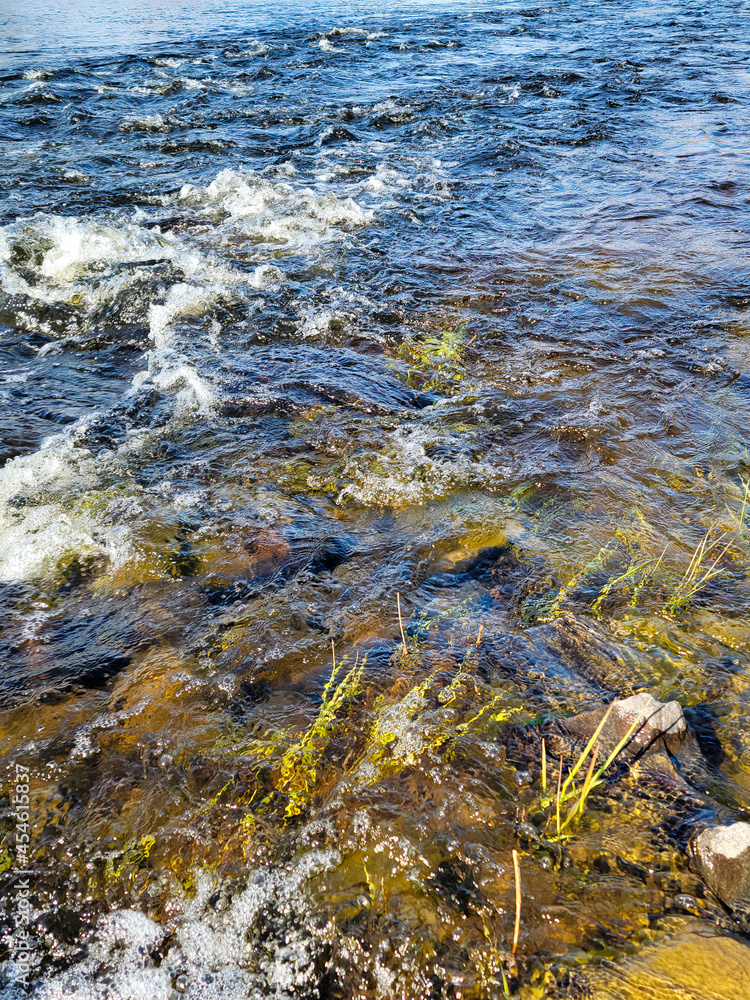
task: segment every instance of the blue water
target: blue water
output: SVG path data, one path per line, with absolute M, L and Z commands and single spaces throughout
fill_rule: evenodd
M 478 912 L 451 938 L 457 910 L 420 889 L 429 869 L 474 843 L 462 862 L 488 884 L 490 923 L 505 955 L 515 785 L 488 751 L 466 750 L 471 765 L 422 763 L 418 787 L 448 791 L 421 827 L 413 793 L 389 786 L 364 802 L 348 783 L 362 745 L 340 734 L 325 758 L 347 778 L 325 809 L 317 799 L 303 818 L 329 832 L 292 834 L 276 814 L 242 863 L 207 761 L 263 732 L 299 733 L 317 717 L 333 658 L 370 651 L 361 712 L 436 669 L 455 670 L 460 642 L 474 643 L 480 624 L 493 651 L 482 679 L 528 721 L 562 717 L 602 697 L 644 689 L 708 713 L 727 752 L 717 795 L 737 815 L 750 806 L 745 764 L 748 681 L 745 512 L 750 416 L 750 187 L 747 8 L 726 3 L 401 3 L 4 3 L 0 13 L 0 592 L 4 761 L 25 760 L 36 771 L 41 913 L 72 912 L 88 929 L 110 912 L 142 910 L 155 925 L 125 918 L 130 950 L 103 993 L 86 992 L 113 959 L 119 932 L 107 923 L 86 961 L 60 930 L 39 946 L 39 995 L 125 996 L 139 946 L 180 911 L 183 959 L 149 963 L 138 995 L 169 996 L 184 965 L 189 996 L 241 996 L 272 987 L 206 915 L 206 900 L 264 864 L 272 898 L 292 894 L 296 917 L 230 909 L 238 942 L 288 922 L 303 953 L 316 916 L 361 896 L 359 863 L 393 821 L 407 861 L 391 889 L 394 909 L 367 928 L 368 996 L 416 996 L 417 983 L 455 981 L 477 996 L 475 949 L 489 947 Z M 538 903 L 513 988 L 579 953 L 620 947 L 611 886 L 535 874 Z M 535 631 L 572 614 L 621 649 L 612 676 L 594 682 L 581 664 L 551 668 Z M 420 671 L 404 677 L 398 662 L 397 594 L 413 637 L 426 616 L 442 623 Z M 626 924 L 635 912 L 670 911 L 674 887 L 648 903 L 641 881 L 624 873 L 618 884 Z M 691 555 L 706 536 L 721 570 L 680 604 Z M 189 906 L 176 882 L 177 858 L 211 876 Z M 460 570 L 482 551 L 512 545 L 511 570 Z M 107 882 L 123 851 L 156 837 L 125 882 Z M 497 680 L 506 647 L 546 679 Z M 487 787 L 485 804 L 459 814 L 473 766 Z M 543 930 L 558 898 L 567 900 L 568 936 Z M 242 786 L 226 813 L 236 824 L 255 793 Z M 323 986 L 285 984 L 273 996 L 323 996 Z M 369 836 L 346 825 L 358 809 L 373 824 Z M 532 764 L 508 743 L 508 761 L 524 771 Z M 595 929 L 576 922 L 581 905 L 595 912 Z M 201 954 L 200 922 L 213 934 L 210 954 Z M 336 996 L 359 996 L 342 971 Z M 672 843 L 676 869 L 687 872 L 683 846 Z M 282 969 L 281 937 L 267 948 Z

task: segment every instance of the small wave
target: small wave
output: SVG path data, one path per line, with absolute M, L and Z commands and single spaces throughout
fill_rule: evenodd
M 23 74 L 23 78 L 32 81 L 42 81 L 50 79 L 54 74 L 54 70 L 41 68 L 33 68 L 26 70 Z
M 106 412 L 93 411 L 62 433 L 45 440 L 37 452 L 10 460 L 0 472 L 0 580 L 34 580 L 60 573 L 60 566 L 99 558 L 112 573 L 123 563 L 138 558 L 120 511 L 108 498 L 112 481 L 133 484 L 128 471 L 154 435 L 163 435 L 167 428 L 215 415 L 222 398 L 216 359 L 221 327 L 211 313 L 231 302 L 246 301 L 283 283 L 285 274 L 269 258 L 284 252 L 304 253 L 371 221 L 373 212 L 329 190 L 321 193 L 289 182 L 267 178 L 253 173 L 225 170 L 206 186 L 185 185 L 178 195 L 164 197 L 155 212 L 178 209 L 196 213 L 200 224 L 163 234 L 142 210 L 131 221 L 42 215 L 0 228 L 0 286 L 5 293 L 86 317 L 93 332 L 105 310 L 131 302 L 133 319 L 148 337 L 143 368 L 135 374 L 114 440 L 96 456 L 78 443 L 86 440 L 88 422 L 109 419 Z M 259 261 L 254 268 L 240 270 L 227 263 L 223 251 L 228 240 L 236 247 L 238 238 L 252 245 Z M 151 393 L 170 404 L 153 420 L 149 407 L 140 405 Z M 141 525 L 151 515 L 130 510 L 128 515 Z M 319 322 L 312 321 L 311 337 L 320 336 Z M 118 504 L 123 495 L 115 489 Z
M 240 51 L 237 55 L 241 58 L 251 58 L 260 57 L 269 54 L 270 50 L 268 45 L 257 40 L 253 40 L 249 48 Z
M 113 276 L 112 268 L 124 264 L 137 264 L 145 261 L 172 260 L 177 249 L 171 239 L 131 223 L 124 223 L 118 226 L 102 221 L 80 221 L 75 218 L 39 215 L 31 220 L 11 224 L 0 229 L 0 287 L 8 294 L 22 294 L 46 303 L 65 302 L 79 306 L 83 300 L 109 298 L 115 290 L 107 280 Z
M 510 474 L 510 470 L 471 459 L 460 447 L 458 453 L 437 457 L 437 452 L 446 446 L 445 431 L 427 426 L 401 426 L 390 434 L 384 448 L 365 462 L 360 458 L 350 460 L 343 478 L 350 478 L 351 482 L 341 492 L 339 500 L 352 499 L 366 505 L 399 506 L 419 504 L 444 496 L 454 489 L 469 486 L 491 487 L 501 482 Z

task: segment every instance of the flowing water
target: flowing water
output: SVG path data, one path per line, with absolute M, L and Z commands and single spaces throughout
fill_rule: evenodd
M 34 995 L 46 998 L 252 998 L 709 997 L 674 975 L 712 942 L 740 949 L 748 928 L 710 897 L 684 850 L 693 816 L 742 819 L 750 810 L 750 504 L 750 189 L 747 10 L 726 2 L 437 3 L 88 4 L 5 3 L 1 79 L 0 384 L 0 720 L 3 766 L 29 768 Z M 704 752 L 685 788 L 667 775 L 656 786 L 617 766 L 564 838 L 557 838 L 542 775 L 543 737 L 571 715 L 640 690 L 680 702 Z M 4 997 L 21 995 L 14 956 L 14 814 L 7 782 L 3 788 Z M 518 944 L 513 949 L 517 849 L 523 895 Z M 707 981 L 720 992 L 728 951 Z

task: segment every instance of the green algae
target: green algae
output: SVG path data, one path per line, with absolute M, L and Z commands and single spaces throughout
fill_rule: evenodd
M 417 336 L 402 342 L 397 352 L 397 357 L 406 367 L 405 380 L 408 387 L 428 391 L 437 391 L 450 396 L 458 391 L 459 385 L 468 375 L 468 370 L 463 361 L 463 356 L 466 343 L 467 322 L 460 322 L 452 326 L 445 326 L 437 332 Z M 394 365 L 394 370 L 400 374 L 400 366 Z

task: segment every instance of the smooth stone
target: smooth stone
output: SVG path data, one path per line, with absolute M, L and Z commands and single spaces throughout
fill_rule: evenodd
M 721 901 L 734 910 L 750 913 L 750 822 L 736 822 L 727 826 L 717 826 L 704 829 L 691 840 L 689 850 L 697 869 L 709 888 Z

